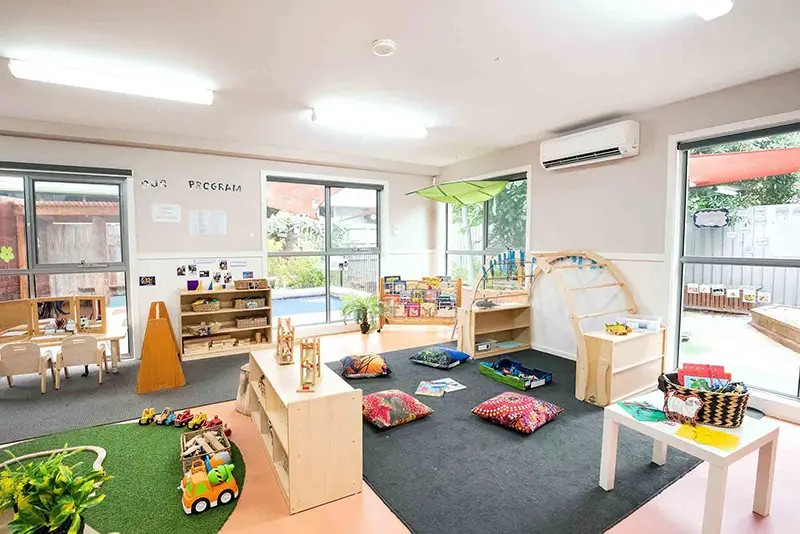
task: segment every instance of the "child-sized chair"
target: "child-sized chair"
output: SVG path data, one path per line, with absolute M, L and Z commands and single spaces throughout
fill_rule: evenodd
M 89 335 L 73 335 L 64 339 L 62 343 L 61 349 L 58 353 L 56 360 L 56 378 L 55 385 L 56 389 L 60 389 L 60 372 L 63 368 L 65 373 L 65 378 L 69 378 L 69 372 L 67 368 L 71 366 L 96 364 L 98 366 L 99 384 L 103 383 L 103 366 L 105 366 L 105 371 L 108 372 L 108 362 L 105 355 L 105 350 L 104 346 L 99 346 L 96 337 Z
M 46 393 L 46 369 L 50 368 L 55 384 L 57 384 L 56 372 L 53 367 L 52 353 L 48 351 L 43 353 L 37 344 L 28 342 L 8 344 L 0 348 L 0 376 L 5 376 L 10 387 L 14 386 L 12 375 L 39 373 L 41 377 L 41 393 Z

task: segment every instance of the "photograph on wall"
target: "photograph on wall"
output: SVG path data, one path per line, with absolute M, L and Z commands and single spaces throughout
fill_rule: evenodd
M 220 283 L 222 279 L 222 276 L 220 272 L 215 272 L 213 276 L 213 281 L 216 283 Z
M 193 264 L 189 264 L 187 267 L 187 271 L 189 275 L 195 275 L 196 277 L 197 271 L 197 265 Z
M 228 272 L 227 271 L 224 275 L 224 283 L 227 284 L 231 283 L 232 281 L 232 273 Z
M 202 278 L 208 278 L 209 276 L 209 271 L 207 270 L 203 270 L 199 271 L 199 277 Z
M 139 286 L 155 286 L 156 284 L 156 277 L 154 276 L 140 276 L 139 279 Z
M 724 296 L 725 294 L 725 289 L 724 285 L 716 284 L 711 286 L 711 292 L 712 296 Z
M 756 297 L 757 302 L 760 303 L 764 303 L 766 304 L 771 303 L 771 293 L 769 292 L 757 292 Z
M 220 260 L 219 263 L 219 267 L 220 271 L 224 271 L 228 270 L 228 261 L 226 260 Z
M 756 291 L 751 289 L 743 289 L 742 292 L 742 299 L 744 302 L 751 303 L 755 303 L 756 301 Z
M 176 272 L 177 276 L 186 276 L 186 266 L 184 265 L 179 265 L 178 267 L 177 265 Z
M 254 272 L 252 271 L 243 271 L 242 276 L 243 279 L 253 279 L 254 277 Z
M 731 298 L 738 299 L 740 296 L 740 289 L 738 288 L 727 288 L 726 292 L 726 296 L 727 298 Z

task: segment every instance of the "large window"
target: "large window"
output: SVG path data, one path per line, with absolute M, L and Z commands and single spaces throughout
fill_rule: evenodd
M 509 249 L 524 249 L 526 245 L 527 219 L 527 186 L 526 173 L 496 178 L 510 181 L 505 190 L 491 200 L 483 203 L 466 206 L 447 205 L 447 274 L 455 278 L 461 278 L 466 286 L 473 287 L 480 277 L 481 269 L 485 262 L 486 256 L 497 254 Z
M 748 386 L 800 398 L 800 285 L 800 173 L 796 172 L 800 158 L 800 125 L 778 129 L 690 143 L 681 144 L 686 186 L 682 262 L 682 310 L 680 321 L 679 365 L 690 363 L 721 365 L 737 379 L 746 382 Z
M 124 228 L 124 170 L 117 176 L 102 176 L 69 174 L 70 169 L 40 168 L 0 172 L 0 301 L 36 297 L 71 295 L 101 295 L 107 297 L 109 329 L 128 334 L 127 274 L 128 270 L 126 242 Z M 121 353 L 128 352 L 125 339 Z
M 367 295 L 377 292 L 379 275 L 380 233 L 380 186 L 324 182 L 267 177 L 267 202 L 268 276 L 273 287 L 273 313 L 275 317 L 291 317 L 293 324 L 316 324 L 341 320 L 342 297 L 349 294 Z

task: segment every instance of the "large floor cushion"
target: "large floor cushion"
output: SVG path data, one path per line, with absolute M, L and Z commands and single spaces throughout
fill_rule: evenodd
M 371 378 L 390 375 L 391 371 L 387 364 L 382 356 L 375 354 L 366 354 L 368 355 L 351 356 L 347 356 L 339 361 L 342 366 L 342 376 L 348 379 Z
M 365 419 L 377 427 L 382 429 L 401 425 L 430 415 L 433 411 L 427 406 L 410 395 L 399 390 L 393 389 L 365 395 L 362 400 L 362 412 Z
M 554 404 L 522 394 L 513 392 L 505 392 L 490 399 L 473 408 L 472 412 L 482 418 L 502 426 L 513 429 L 529 435 L 542 426 L 556 418 L 563 410 Z
M 451 349 L 440 348 L 429 348 L 423 349 L 410 357 L 410 360 L 414 363 L 442 369 L 450 369 L 456 366 L 469 357 L 469 355 L 465 353 Z

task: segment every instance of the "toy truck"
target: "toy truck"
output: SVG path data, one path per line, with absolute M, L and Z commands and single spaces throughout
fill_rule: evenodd
M 195 414 L 187 424 L 187 427 L 191 430 L 196 430 L 202 427 L 205 422 L 207 421 L 208 417 L 206 413 L 200 412 L 202 413 Z
M 200 514 L 211 508 L 221 505 L 229 504 L 232 500 L 238 497 L 238 485 L 232 474 L 234 468 L 232 464 L 220 465 L 207 472 L 204 461 L 196 461 L 182 481 L 180 489 L 182 489 L 182 505 L 186 514 Z
M 148 408 L 143 410 L 142 415 L 139 420 L 139 425 L 148 425 L 154 421 L 155 415 L 155 408 Z
M 162 413 L 155 417 L 155 422 L 157 426 L 166 425 L 168 420 L 174 413 L 172 409 L 167 406 L 162 412 Z
M 177 414 L 176 415 L 172 425 L 180 427 L 186 426 L 193 417 L 193 415 L 189 409 L 184 411 Z

